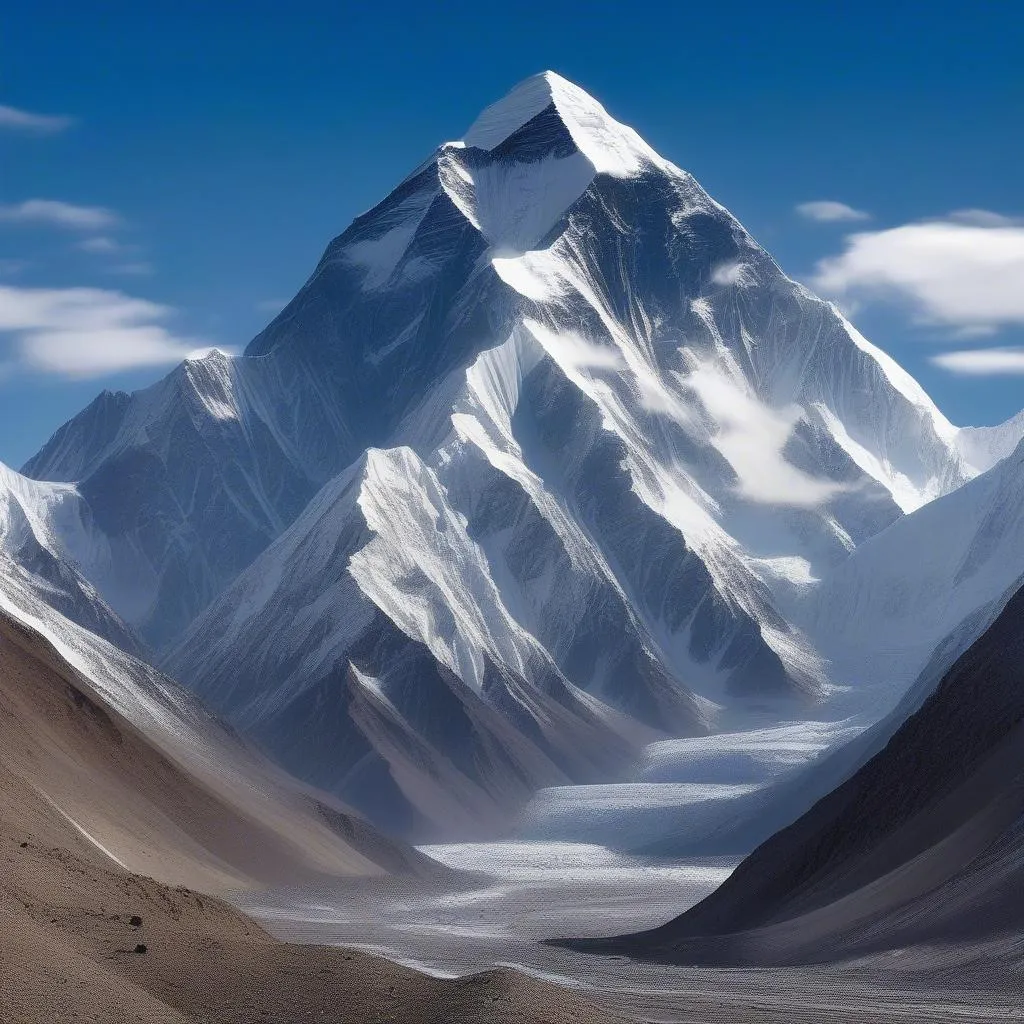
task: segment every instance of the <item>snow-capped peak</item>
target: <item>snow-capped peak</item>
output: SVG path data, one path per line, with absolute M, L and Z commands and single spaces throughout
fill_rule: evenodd
M 503 98 L 484 109 L 462 139 L 464 146 L 492 150 L 552 105 L 576 146 L 598 172 L 618 177 L 627 177 L 638 173 L 645 164 L 664 164 L 662 160 L 631 128 L 614 120 L 599 102 L 582 89 L 553 71 L 546 71 L 523 81 Z
M 960 428 L 957 434 L 957 444 L 968 465 L 978 472 L 983 472 L 1011 454 L 1017 449 L 1024 435 L 1024 411 L 1021 412 L 1002 423 L 992 426 Z

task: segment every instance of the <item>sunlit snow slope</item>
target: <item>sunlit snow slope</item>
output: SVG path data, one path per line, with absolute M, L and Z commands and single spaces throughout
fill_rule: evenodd
M 26 588 L 42 599 L 57 611 L 129 652 L 139 653 L 136 636 L 104 601 L 87 575 L 100 579 L 109 565 L 107 539 L 93 527 L 87 507 L 74 485 L 37 482 L 21 475 L 0 464 L 0 564 Z

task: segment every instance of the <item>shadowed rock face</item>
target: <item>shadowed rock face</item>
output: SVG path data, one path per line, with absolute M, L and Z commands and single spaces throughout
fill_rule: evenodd
M 794 823 L 757 848 L 716 892 L 679 918 L 653 931 L 589 945 L 673 961 L 712 960 L 772 963 L 824 959 L 922 943 L 943 944 L 997 939 L 1024 926 L 1024 903 L 1019 896 L 1024 871 L 1024 593 L 1019 590 L 993 624 L 954 664 L 932 694 L 863 768 Z

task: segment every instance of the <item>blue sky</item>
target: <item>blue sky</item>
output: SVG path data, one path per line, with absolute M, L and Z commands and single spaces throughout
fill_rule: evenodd
M 158 378 L 190 346 L 242 347 L 301 285 L 329 239 L 382 197 L 441 141 L 459 137 L 480 109 L 530 74 L 550 67 L 586 88 L 665 156 L 689 170 L 754 233 L 791 275 L 836 294 L 865 334 L 904 363 L 956 423 L 995 423 L 1024 407 L 1024 131 L 1024 12 L 1013 2 L 843 4 L 746 2 L 711 4 L 518 2 L 514 4 L 174 3 L 36 2 L 6 10 L 0 41 L 0 460 L 17 465 L 102 388 L 135 388 Z M 805 207 L 822 199 L 851 208 Z

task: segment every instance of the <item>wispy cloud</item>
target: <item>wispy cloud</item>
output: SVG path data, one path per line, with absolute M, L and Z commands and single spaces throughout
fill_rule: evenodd
M 255 309 L 259 312 L 277 314 L 288 304 L 288 299 L 271 299 L 261 300 L 255 303 Z
M 733 261 L 719 264 L 714 268 L 711 278 L 713 283 L 726 286 L 733 285 L 741 287 L 746 287 L 755 282 L 755 275 L 750 265 L 740 262 Z
M 813 477 L 792 464 L 786 456 L 786 449 L 800 416 L 799 408 L 772 409 L 750 392 L 737 367 L 702 363 L 694 352 L 688 350 L 684 355 L 693 368 L 689 373 L 678 377 L 680 385 L 698 399 L 710 418 L 709 441 L 730 464 L 736 474 L 736 491 L 742 497 L 752 502 L 799 507 L 816 507 L 826 503 L 846 488 L 833 480 Z
M 933 356 L 930 361 L 935 365 L 952 373 L 965 376 L 993 376 L 1024 375 L 1024 348 L 1012 347 L 998 347 L 984 349 L 964 350 L 948 352 Z
M 552 346 L 549 351 L 560 365 L 577 370 L 585 369 L 590 370 L 617 369 L 623 365 L 623 358 L 619 351 L 610 345 L 598 345 L 572 332 L 560 332 L 556 335 L 550 335 Z
M 975 208 L 956 210 L 949 214 L 948 219 L 959 223 L 983 227 L 1003 227 L 1024 226 L 1024 218 L 1008 216 L 991 211 Z
M 5 105 L 0 105 L 0 130 L 19 131 L 32 134 L 43 135 L 51 135 L 64 131 L 74 123 L 74 119 L 66 116 L 44 115 Z
M 102 269 L 109 273 L 126 275 L 143 276 L 153 274 L 155 269 L 152 263 L 139 257 L 142 251 L 139 245 L 124 243 L 105 234 L 86 238 L 76 244 L 75 248 L 94 255 L 103 260 Z
M 813 283 L 818 290 L 833 296 L 908 302 L 919 321 L 944 326 L 963 336 L 977 336 L 1005 326 L 1024 324 L 1024 227 L 1009 218 L 986 211 L 963 211 L 945 218 L 848 236 L 844 253 L 819 261 Z
M 0 205 L 0 222 L 23 224 L 40 224 L 64 229 L 94 231 L 108 229 L 119 224 L 121 220 L 115 212 L 103 207 L 77 205 L 57 200 L 31 199 L 16 204 Z
M 207 348 L 199 340 L 175 334 L 164 325 L 173 315 L 171 308 L 116 291 L 90 288 L 47 289 L 0 286 L 0 336 L 6 336 L 11 344 L 2 364 L 9 371 L 32 371 L 82 379 L 133 369 L 172 364 Z
M 108 268 L 110 272 L 120 274 L 138 276 L 145 276 L 153 274 L 155 269 L 152 263 L 142 260 L 114 264 Z
M 871 219 L 871 214 L 835 200 L 816 200 L 798 204 L 795 208 L 797 213 L 804 218 L 819 222 L 852 222 L 863 221 Z
M 13 258 L 0 258 L 0 277 L 10 277 L 15 276 L 21 273 L 31 265 L 28 260 Z
M 94 236 L 83 240 L 77 243 L 76 247 L 86 252 L 97 254 L 108 254 L 112 255 L 122 252 L 124 248 L 120 242 L 107 236 Z

